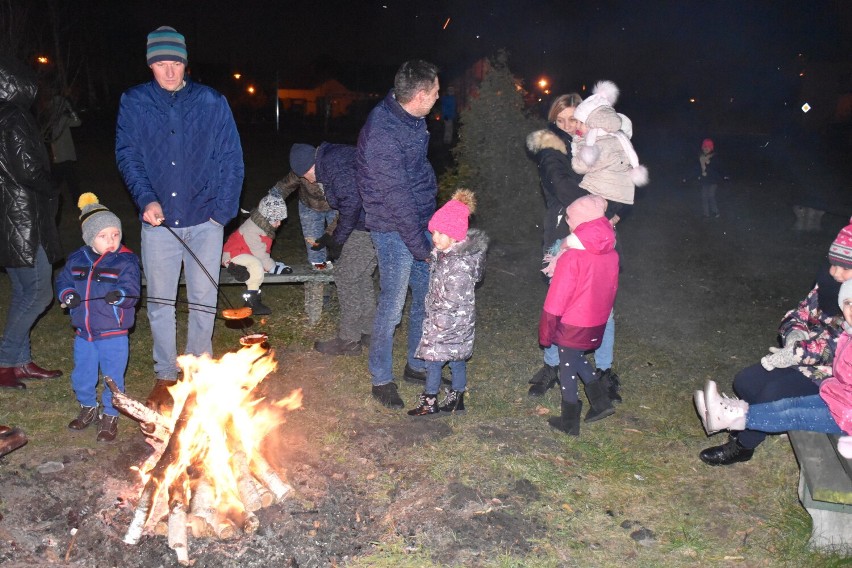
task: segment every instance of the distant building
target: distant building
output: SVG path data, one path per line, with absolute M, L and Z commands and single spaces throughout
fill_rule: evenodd
M 330 79 L 313 88 L 278 88 L 278 96 L 283 111 L 306 116 L 316 116 L 332 118 L 338 118 L 349 114 L 352 104 L 370 97 L 365 93 L 360 93 L 352 91 L 336 80 Z

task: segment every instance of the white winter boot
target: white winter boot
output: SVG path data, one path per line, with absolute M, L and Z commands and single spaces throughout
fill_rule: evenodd
M 706 423 L 707 412 L 704 394 L 704 390 L 696 390 L 693 397 L 695 406 L 702 423 L 702 425 Z
M 746 426 L 746 418 L 749 406 L 747 402 L 719 394 L 716 384 L 713 380 L 708 380 L 704 390 L 704 403 L 706 410 L 704 425 L 707 435 L 723 430 L 742 431 Z

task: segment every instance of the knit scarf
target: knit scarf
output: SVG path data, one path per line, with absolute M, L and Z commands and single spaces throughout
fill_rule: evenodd
M 263 215 L 260 214 L 259 210 L 256 208 L 251 211 L 250 216 L 250 220 L 254 222 L 260 229 L 264 231 L 269 238 L 274 238 L 276 230 Z

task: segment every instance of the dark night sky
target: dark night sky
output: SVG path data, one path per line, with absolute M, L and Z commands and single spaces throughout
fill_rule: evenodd
M 623 90 L 646 100 L 707 95 L 733 97 L 752 105 L 774 96 L 789 79 L 795 55 L 802 52 L 808 60 L 843 60 L 852 50 L 852 2 L 841 0 L 741 0 L 601 1 L 503 0 L 490 1 L 444 0 L 414 2 L 409 0 L 321 0 L 296 2 L 280 0 L 130 0 L 104 3 L 104 18 L 115 23 L 110 41 L 130 83 L 147 78 L 144 63 L 145 34 L 160 25 L 172 25 L 188 37 L 190 65 L 198 73 L 225 75 L 234 69 L 271 84 L 277 72 L 282 85 L 306 87 L 320 74 L 339 77 L 356 91 L 390 88 L 394 70 L 403 60 L 419 57 L 439 64 L 445 79 L 452 79 L 478 59 L 504 47 L 510 54 L 510 68 L 530 86 L 542 74 L 551 79 L 555 93 L 575 90 L 604 78 L 614 80 Z M 352 84 L 353 76 L 363 84 Z

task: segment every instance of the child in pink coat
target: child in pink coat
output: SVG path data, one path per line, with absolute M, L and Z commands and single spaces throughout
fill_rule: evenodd
M 715 382 L 709 380 L 704 390 L 695 391 L 694 401 L 703 424 L 708 434 L 726 429 L 736 431 L 748 429 L 774 433 L 795 430 L 822 432 L 830 434 L 844 434 L 837 446 L 843 457 L 852 458 L 852 379 L 852 280 L 847 280 L 841 285 L 838 301 L 843 314 L 843 333 L 838 339 L 833 361 L 833 375 L 821 383 L 818 395 L 789 398 L 767 403 L 750 405 L 744 401 L 719 395 Z
M 551 426 L 570 435 L 579 436 L 579 421 L 582 405 L 578 397 L 578 375 L 583 382 L 591 407 L 584 421 L 592 422 L 614 414 L 608 383 L 585 358 L 584 353 L 599 348 L 607 321 L 614 305 L 618 284 L 619 257 L 615 249 L 615 231 L 605 216 L 607 201 L 600 196 L 588 195 L 575 200 L 565 211 L 571 234 L 563 240 L 557 253 L 544 257 L 549 263 L 544 272 L 552 277 L 539 325 L 539 341 L 542 346 L 557 345 L 560 359 L 559 376 L 562 392 L 561 417 L 549 419 Z

